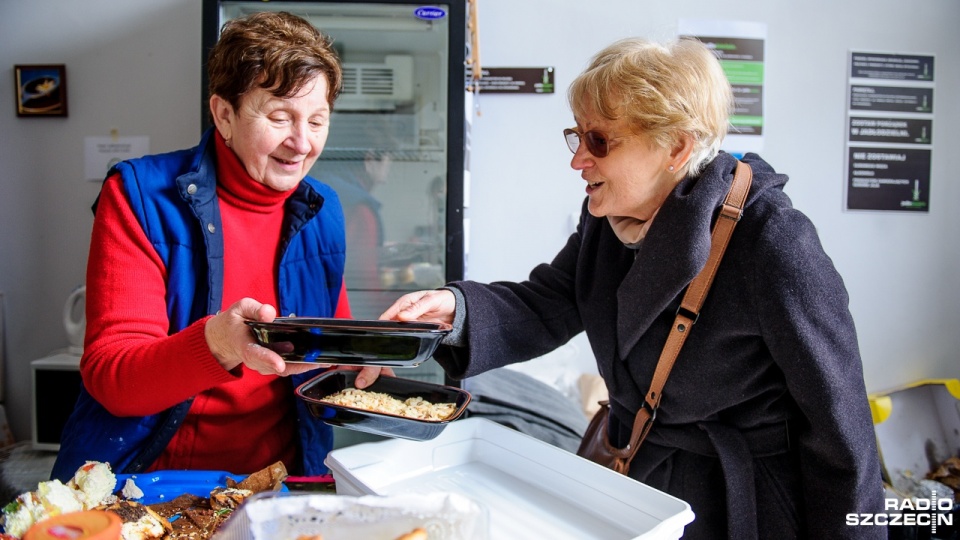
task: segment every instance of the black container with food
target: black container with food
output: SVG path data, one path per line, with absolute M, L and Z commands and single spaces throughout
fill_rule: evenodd
M 313 416 L 328 424 L 383 436 L 417 440 L 430 440 L 439 435 L 448 423 L 462 417 L 472 396 L 463 389 L 397 377 L 381 376 L 371 385 L 362 390 L 371 393 L 385 394 L 402 402 L 412 398 L 420 398 L 432 404 L 452 404 L 452 412 L 441 419 L 422 419 L 409 417 L 396 413 L 382 412 L 354 406 L 338 405 L 323 399 L 342 391 L 355 388 L 354 381 L 359 371 L 335 370 L 323 373 L 296 388 L 296 395 L 304 401 Z

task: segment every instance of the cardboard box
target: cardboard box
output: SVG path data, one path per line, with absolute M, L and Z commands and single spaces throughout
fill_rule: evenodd
M 897 494 L 902 497 L 908 497 L 915 492 L 918 482 L 947 459 L 960 454 L 960 379 L 929 379 L 918 381 L 890 391 L 870 394 L 869 398 L 883 471 L 886 479 Z
M 464 495 L 484 506 L 489 514 L 490 538 L 548 538 L 552 540 L 629 540 L 678 539 L 695 516 L 687 503 L 566 451 L 501 425 L 482 418 L 469 418 L 451 423 L 437 438 L 428 441 L 390 440 L 363 444 L 331 451 L 325 462 L 335 478 L 338 495 L 389 495 L 407 493 L 452 492 Z

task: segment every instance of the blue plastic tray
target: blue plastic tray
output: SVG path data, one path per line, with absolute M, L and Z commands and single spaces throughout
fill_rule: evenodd
M 132 478 L 134 482 L 143 492 L 144 496 L 136 501 L 146 505 L 169 501 L 185 493 L 203 497 L 208 497 L 211 491 L 217 487 L 225 487 L 228 477 L 240 483 L 248 475 L 237 475 L 222 471 L 195 471 L 189 470 L 181 471 L 174 471 L 160 471 L 132 474 L 116 474 L 117 482 L 116 489 L 117 493 L 122 490 L 128 478 Z

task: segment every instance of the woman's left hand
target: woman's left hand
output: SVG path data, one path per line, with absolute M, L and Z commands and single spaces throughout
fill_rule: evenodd
M 392 368 L 375 366 L 365 366 L 367 367 L 341 365 L 343 366 L 335 366 L 338 370 L 357 371 L 361 371 L 355 379 L 354 384 L 356 388 L 361 389 L 365 388 L 374 382 L 380 375 L 384 375 L 392 377 L 396 376 Z

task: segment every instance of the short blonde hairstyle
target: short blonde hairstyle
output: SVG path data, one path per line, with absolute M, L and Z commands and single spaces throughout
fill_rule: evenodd
M 568 99 L 575 118 L 582 118 L 589 109 L 608 120 L 626 119 L 635 133 L 647 137 L 652 143 L 668 149 L 685 133 L 691 135 L 694 141 L 694 151 L 686 166 L 688 175 L 697 175 L 717 154 L 728 128 L 733 106 L 732 90 L 716 56 L 701 42 L 692 38 L 684 38 L 664 44 L 654 43 L 641 38 L 628 38 L 613 43 L 595 56 L 587 69 L 574 80 L 568 90 Z

